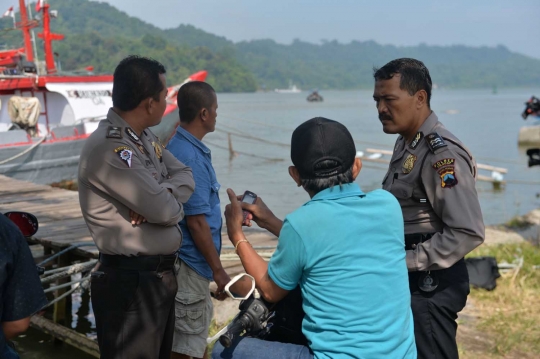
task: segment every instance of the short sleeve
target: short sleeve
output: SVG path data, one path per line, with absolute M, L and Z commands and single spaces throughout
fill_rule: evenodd
M 298 284 L 302 276 L 305 267 L 306 257 L 306 251 L 302 239 L 287 219 L 286 219 L 281 230 L 276 250 L 270 260 L 268 270 L 270 278 L 281 288 L 287 290 L 293 290 Z
M 186 160 L 185 165 L 191 167 L 193 176 L 195 183 L 195 191 L 184 205 L 184 211 L 185 215 L 197 215 L 209 213 L 211 211 L 210 200 L 211 192 L 212 190 L 211 175 L 208 169 L 204 163 L 197 159 L 189 159 L 191 160 Z
M 8 228 L 4 233 L 15 236 L 17 248 L 13 263 L 12 271 L 8 276 L 4 293 L 2 316 L 1 321 L 14 321 L 26 318 L 32 315 L 41 309 L 47 302 L 37 271 L 32 255 L 24 237 L 16 228 Z

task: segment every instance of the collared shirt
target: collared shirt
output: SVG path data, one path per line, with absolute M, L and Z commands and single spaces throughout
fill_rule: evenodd
M 483 242 L 485 233 L 484 223 L 475 185 L 476 177 L 476 163 L 469 151 L 460 141 L 439 122 L 437 116 L 432 112 L 422 125 L 412 142 L 408 144 L 401 135 L 397 140 L 389 169 L 383 181 L 383 188 L 393 194 L 398 200 L 402 208 L 406 234 L 421 233 L 436 233 L 430 239 L 420 244 L 413 250 L 407 250 L 407 264 L 410 271 L 443 269 L 451 266 Z
M 4 215 L 0 214 L 0 322 L 14 321 L 29 317 L 41 309 L 47 302 L 37 271 L 34 260 L 25 239 L 17 227 Z M 6 340 L 3 332 L 0 328 L 0 356 L 6 349 Z
M 174 136 L 169 143 L 167 148 L 180 161 L 191 167 L 196 185 L 195 191 L 189 200 L 184 206 L 184 211 L 186 216 L 203 214 L 210 228 L 214 245 L 219 255 L 221 248 L 221 234 L 222 220 L 219 196 L 220 185 L 217 181 L 216 175 L 211 162 L 211 151 L 198 139 L 186 130 L 179 126 Z M 184 238 L 179 254 L 181 259 L 196 272 L 207 279 L 212 280 L 213 274 L 211 269 L 205 259 L 196 246 L 185 219 L 180 222 Z
M 111 109 L 108 114 L 107 119 L 100 122 L 98 128 L 87 140 L 81 154 L 79 166 L 79 197 L 82 213 L 98 249 L 104 254 L 134 256 L 143 255 L 164 255 L 176 253 L 181 243 L 182 235 L 177 223 L 182 219 L 184 214 L 182 204 L 188 200 L 195 188 L 191 169 L 175 159 L 173 155 L 161 146 L 158 138 L 147 128 L 140 137 L 136 135 L 126 122 Z M 141 215 L 148 221 L 136 226 L 131 224 L 130 210 Z
M 382 189 L 363 194 L 356 182 L 327 189 L 318 193 L 307 203 L 286 217 L 279 237 L 277 249 L 271 259 L 268 268 L 269 275 L 278 286 L 290 291 L 300 284 L 305 314 L 302 329 L 316 358 L 416 358 L 413 320 L 410 305 L 410 295 L 403 242 L 403 221 L 399 204 L 393 196 Z

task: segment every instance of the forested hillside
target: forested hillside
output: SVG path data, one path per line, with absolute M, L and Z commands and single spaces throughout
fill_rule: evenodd
M 209 71 L 208 81 L 219 91 L 229 92 L 248 91 L 286 87 L 290 81 L 302 88 L 341 89 L 367 88 L 373 86 L 372 69 L 398 57 L 415 57 L 425 62 L 432 74 L 433 81 L 442 87 L 538 86 L 540 82 L 540 60 L 511 52 L 505 47 L 428 46 L 400 47 L 378 44 L 372 41 L 355 41 L 345 44 L 334 41 L 314 44 L 297 40 L 288 45 L 279 44 L 272 40 L 258 40 L 236 43 L 188 25 L 180 25 L 173 29 L 162 30 L 137 18 L 131 17 L 106 3 L 92 2 L 85 0 L 50 0 L 51 8 L 59 11 L 59 17 L 52 20 L 52 31 L 65 34 L 66 40 L 53 43 L 63 70 L 73 70 L 91 65 L 99 72 L 110 73 L 121 58 L 129 54 L 140 54 L 158 59 L 166 65 L 170 84 L 181 81 L 191 73 L 204 69 Z M 0 44 L 9 47 L 22 46 L 22 34 L 18 31 L 7 31 L 12 25 L 11 18 L 2 18 L 0 24 Z

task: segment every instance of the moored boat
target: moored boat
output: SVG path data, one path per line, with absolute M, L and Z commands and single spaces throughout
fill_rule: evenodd
M 28 20 L 26 5 L 24 0 L 19 0 L 21 20 L 16 27 L 23 32 L 25 47 L 0 52 L 0 174 L 37 183 L 49 183 L 72 179 L 76 177 L 80 152 L 86 139 L 97 127 L 100 120 L 104 119 L 112 103 L 113 75 L 93 74 L 93 68 L 87 67 L 83 72 L 71 73 L 57 71 L 53 55 L 52 41 L 63 39 L 63 35 L 51 33 L 50 28 L 51 15 L 48 3 L 38 3 L 36 10 L 41 12 L 43 32 L 37 35 L 44 40 L 45 66 L 41 71 L 34 60 L 31 38 L 31 29 L 37 26 L 37 22 Z M 176 94 L 179 88 L 186 82 L 195 80 L 202 81 L 206 79 L 207 71 L 200 71 L 187 78 L 183 83 L 169 88 L 167 103 L 163 124 L 154 129 L 157 135 L 167 139 L 178 121 Z

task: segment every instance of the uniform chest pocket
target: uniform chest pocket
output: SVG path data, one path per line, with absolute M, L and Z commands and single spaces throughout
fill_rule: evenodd
M 153 163 L 149 158 L 145 157 L 144 157 L 140 159 L 143 163 L 145 167 L 158 182 L 160 182 L 161 176 L 160 170 L 155 167 Z
M 396 179 L 392 182 L 392 186 L 390 192 L 397 198 L 402 199 L 406 199 L 411 198 L 413 194 L 414 187 L 413 185 L 402 180 Z

